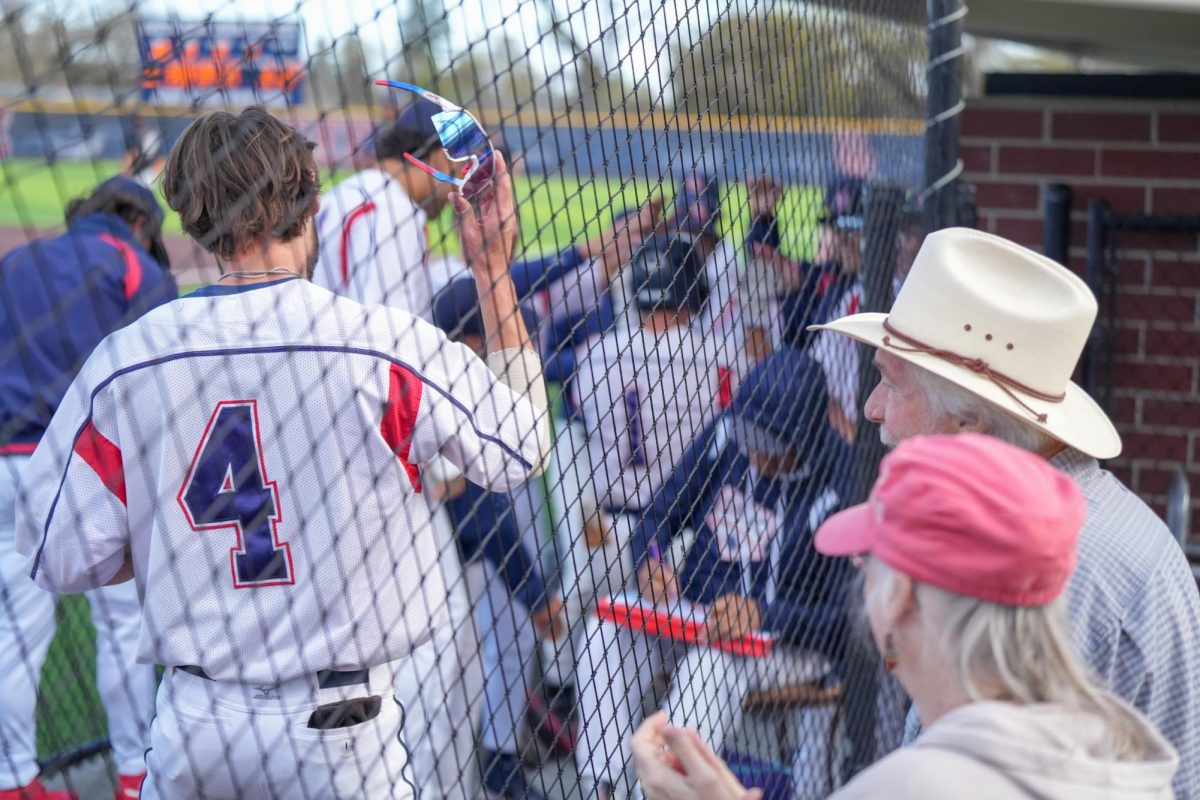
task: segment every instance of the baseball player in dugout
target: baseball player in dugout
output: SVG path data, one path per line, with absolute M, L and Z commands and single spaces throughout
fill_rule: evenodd
M 14 544 L 15 502 L 21 477 L 83 359 L 112 331 L 177 296 L 160 235 L 164 213 L 152 193 L 129 178 L 116 177 L 101 183 L 89 196 L 71 202 L 66 211 L 67 232 L 14 249 L 0 264 L 0 396 L 0 608 L 0 673 L 4 682 L 0 697 L 0 800 L 64 800 L 75 797 L 71 792 L 49 792 L 41 783 L 35 758 L 35 710 L 40 672 L 55 632 L 55 596 L 34 585 Z M 132 585 L 97 587 L 87 595 L 97 635 L 97 684 L 109 721 L 109 736 L 118 773 L 117 799 L 136 798 L 144 772 L 155 685 L 154 667 L 135 663 L 140 617 L 138 596 Z
M 391 692 L 395 663 L 428 638 L 445 617 L 445 596 L 420 481 L 420 465 L 442 454 L 476 484 L 508 492 L 544 469 L 550 449 L 539 360 L 528 338 L 507 273 L 513 238 L 511 179 L 497 158 L 493 185 L 473 201 L 451 194 L 465 257 L 475 279 L 490 288 L 481 307 L 489 349 L 485 360 L 407 311 L 343 299 L 309 282 L 317 256 L 318 179 L 310 141 L 257 106 L 239 113 L 209 112 L 190 124 L 173 149 L 163 176 L 164 193 L 188 234 L 217 257 L 223 273 L 217 282 L 155 310 L 101 342 L 72 383 L 27 466 L 17 499 L 17 550 L 27 557 L 26 572 L 42 588 L 70 594 L 133 579 L 143 604 L 137 661 L 166 667 L 156 702 L 142 798 L 414 797 L 401 730 L 404 711 Z

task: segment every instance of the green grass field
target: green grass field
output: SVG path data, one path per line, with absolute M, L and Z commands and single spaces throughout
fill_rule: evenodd
M 583 238 L 597 234 L 610 222 L 613 212 L 642 203 L 655 193 L 673 194 L 673 186 L 660 186 L 647 180 L 620 181 L 564 175 L 552 176 L 518 175 L 515 179 L 523 251 L 531 255 L 556 252 Z M 118 172 L 117 161 L 47 163 L 30 159 L 9 159 L 0 163 L 0 228 L 52 229 L 62 225 L 64 207 L 70 199 L 87 193 L 96 183 Z M 780 217 L 787 235 L 785 250 L 797 257 L 805 257 L 810 251 L 821 194 L 817 188 L 801 187 L 790 190 L 780 205 Z M 742 239 L 747 226 L 746 195 L 743 185 L 728 185 L 723 200 L 722 233 Z M 432 249 L 439 252 L 457 252 L 458 246 L 449 209 L 433 222 L 430 237 Z M 169 211 L 164 228 L 167 234 L 181 234 L 177 217 Z M 346 173 L 327 173 L 323 176 L 326 188 L 335 184 Z
M 65 598 L 59 609 L 59 628 L 43 670 L 38 716 L 38 752 L 42 756 L 60 752 L 106 734 L 106 720 L 95 686 L 95 635 L 84 598 Z M 664 188 L 645 180 L 624 182 L 574 177 L 520 175 L 515 180 L 524 252 L 530 255 L 556 252 L 583 238 L 600 232 L 609 222 L 614 211 L 639 204 Z M 12 159 L 0 162 L 0 228 L 52 230 L 62 226 L 63 209 L 69 199 L 86 193 L 98 182 L 116 173 L 117 162 L 60 162 L 51 166 L 41 161 Z M 818 188 L 800 187 L 789 191 L 778 209 L 785 234 L 784 250 L 797 257 L 807 256 L 812 248 L 822 194 Z M 722 232 L 741 240 L 748 224 L 744 186 L 727 186 L 723 201 Z M 459 248 L 449 210 L 434 222 L 430 237 L 434 250 L 453 253 Z M 181 234 L 177 217 L 169 212 L 164 230 L 170 234 Z M 327 186 L 344 176 L 326 175 Z

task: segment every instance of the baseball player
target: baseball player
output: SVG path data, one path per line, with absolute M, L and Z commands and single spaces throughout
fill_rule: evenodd
M 595 594 L 615 592 L 628 581 L 631 565 L 624 532 L 640 514 L 698 432 L 717 414 L 727 382 L 719 367 L 717 344 L 692 321 L 706 309 L 710 297 L 704 270 L 692 241 L 680 238 L 648 240 L 627 271 L 634 303 L 640 311 L 640 328 L 613 332 L 603 338 L 579 366 L 577 385 L 588 443 L 592 491 L 610 530 L 600 541 L 577 541 L 565 566 L 564 593 L 576 641 L 584 614 Z
M 66 233 L 13 250 L 0 263 L 0 451 L 0 676 L 0 798 L 61 799 L 75 796 L 67 792 L 48 792 L 40 782 L 35 757 L 35 706 L 40 672 L 55 630 L 55 597 L 31 582 L 15 544 L 15 502 L 19 480 L 80 365 L 107 334 L 177 295 L 160 236 L 163 213 L 153 194 L 130 179 L 117 177 L 103 182 L 88 197 L 72 202 L 66 213 Z M 96 588 L 87 594 L 97 635 L 97 683 L 109 722 L 109 736 L 118 773 L 117 798 L 136 797 L 143 776 L 155 681 L 153 666 L 134 663 L 141 612 L 133 585 Z
M 688 238 L 701 261 L 709 293 L 703 309 L 698 313 L 696 321 L 701 329 L 707 332 L 713 341 L 720 342 L 719 354 L 721 365 L 737 370 L 745 340 L 737 288 L 739 277 L 745 272 L 744 249 L 731 238 L 722 236 L 718 229 L 721 213 L 721 187 L 718 180 L 699 172 L 686 177 L 675 199 L 675 217 L 668 229 Z
M 640 719 L 642 703 L 660 669 L 675 673 L 666 705 L 672 719 L 697 728 L 718 753 L 724 740 L 739 724 L 745 692 L 817 679 L 829 672 L 845 633 L 842 595 L 847 577 L 845 565 L 814 553 L 810 539 L 822 520 L 842 507 L 849 497 L 849 449 L 826 424 L 826 398 L 820 366 L 788 347 L 772 352 L 747 375 L 731 406 L 696 438 L 644 508 L 629 543 L 637 569 L 636 588 L 647 601 L 678 610 L 677 597 L 707 610 L 707 640 L 736 639 L 753 630 L 773 633 L 776 647 L 763 658 L 736 655 L 708 646 L 663 639 L 593 617 L 588 621 L 579 672 L 581 733 L 576 755 L 579 772 L 599 797 L 608 797 L 628 760 L 627 740 Z M 812 772 L 801 785 L 819 789 L 827 755 L 822 737 L 809 737 L 797 767 Z M 688 528 L 696 534 L 678 573 L 665 557 L 670 541 Z
M 550 452 L 538 355 L 531 350 L 506 270 L 513 237 L 511 184 L 501 159 L 495 162 L 495 187 L 476 207 L 453 195 L 465 255 L 477 280 L 492 288 L 481 308 L 491 350 L 486 363 L 411 313 L 342 299 L 308 281 L 316 261 L 317 172 L 310 141 L 257 106 L 239 113 L 210 112 L 193 121 L 172 150 L 163 178 L 164 192 L 187 232 L 216 256 L 223 272 L 218 282 L 156 310 L 102 342 L 81 369 L 28 465 L 18 501 L 17 540 L 35 583 L 55 591 L 77 592 L 134 578 L 143 603 L 138 660 L 164 665 L 142 797 L 414 797 L 400 728 L 404 709 L 389 696 L 396 664 L 445 620 L 445 599 L 419 466 L 441 453 L 472 481 L 496 490 L 510 490 L 542 470 Z

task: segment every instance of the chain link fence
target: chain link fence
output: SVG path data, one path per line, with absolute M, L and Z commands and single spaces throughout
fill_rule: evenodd
M 0 228 L 3 334 L 0 340 L 0 545 L 3 549 L 0 790 L 45 776 L 86 797 L 103 797 L 152 766 L 141 796 L 430 798 L 635 796 L 627 739 L 655 707 L 703 733 L 745 782 L 773 797 L 823 797 L 899 743 L 907 703 L 857 626 L 852 569 L 813 552 L 810 536 L 825 517 L 865 497 L 882 451 L 861 407 L 875 377 L 859 346 L 807 327 L 858 310 L 886 310 L 921 240 L 927 57 L 925 13 L 920 4 L 744 2 L 709 4 L 316 0 L 248 6 L 204 0 L 192 7 L 97 3 L 6 3 L 0 36 Z M 409 82 L 472 112 L 508 163 L 515 195 L 512 284 L 465 261 L 449 190 L 412 161 L 458 177 L 434 118 L 446 108 L 376 80 Z M 313 143 L 321 200 L 264 229 L 253 198 L 288 191 L 291 145 L 259 120 L 213 122 L 211 168 L 161 172 L 189 126 L 216 109 L 237 114 L 254 103 Z M 220 244 L 271 235 L 291 242 L 291 262 Z M 171 211 L 211 188 L 220 218 Z M 544 379 L 519 352 L 514 295 Z M 262 171 L 229 179 L 221 159 L 240 164 L 260 156 Z M 291 280 L 313 256 L 311 285 Z M 104 770 L 71 769 L 102 753 Z

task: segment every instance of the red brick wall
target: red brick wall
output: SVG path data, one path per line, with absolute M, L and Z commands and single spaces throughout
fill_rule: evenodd
M 961 141 L 966 180 L 976 185 L 980 227 L 1040 250 L 1043 239 L 1043 199 L 1047 184 L 1066 183 L 1073 191 L 1071 268 L 1082 273 L 1086 252 L 1086 211 L 1089 198 L 1104 197 L 1115 211 L 1200 215 L 1200 103 L 1075 100 L 1056 98 L 993 98 L 971 101 L 964 115 Z M 1170 471 L 1181 464 L 1189 471 L 1195 510 L 1200 513 L 1200 242 L 1196 236 L 1117 235 L 1120 272 L 1117 306 L 1114 418 L 1125 442 L 1125 452 L 1110 467 L 1160 512 L 1164 507 Z

